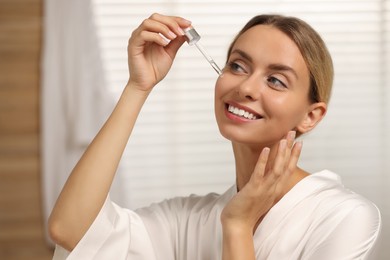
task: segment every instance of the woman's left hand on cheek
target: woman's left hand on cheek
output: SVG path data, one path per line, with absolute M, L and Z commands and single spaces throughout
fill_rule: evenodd
M 243 228 L 253 232 L 264 216 L 281 198 L 285 193 L 288 183 L 289 178 L 296 169 L 302 146 L 301 142 L 295 143 L 295 131 L 288 132 L 287 138 L 280 141 L 276 155 L 273 161 L 269 160 L 270 148 L 264 148 L 260 155 L 254 170 L 249 181 L 230 201 L 225 207 L 222 212 L 221 218 L 223 226 L 229 225 L 233 225 L 237 228 Z

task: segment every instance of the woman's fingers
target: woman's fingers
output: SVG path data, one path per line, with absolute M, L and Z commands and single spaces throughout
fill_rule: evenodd
M 276 156 L 271 167 L 269 167 L 269 172 L 267 172 L 267 178 L 272 182 L 276 181 L 279 177 L 283 175 L 288 154 L 287 150 L 288 150 L 287 144 L 287 140 L 286 139 L 282 139 L 279 143 L 279 144 Z
M 287 135 L 287 147 L 291 150 L 294 144 L 295 139 L 296 135 L 296 131 L 289 131 Z
M 301 142 L 295 143 L 295 133 L 291 132 L 283 139 L 279 143 L 275 156 L 271 162 L 270 157 L 270 148 L 264 148 L 260 154 L 252 175 L 249 181 L 231 200 L 224 209 L 221 216 L 222 222 L 227 223 L 243 223 L 253 228 L 269 210 L 281 197 L 286 188 L 288 178 L 295 169 L 299 158 L 302 146 Z
M 172 60 L 174 59 L 176 55 L 178 50 L 183 44 L 186 40 L 184 37 L 180 37 L 170 42 L 165 48 L 165 50 L 169 56 L 170 56 Z
M 287 168 L 287 173 L 292 173 L 295 169 L 297 166 L 298 161 L 300 156 L 303 144 L 301 141 L 295 143 L 292 149 L 290 159 Z
M 167 36 L 171 33 L 169 32 L 173 33 L 178 36 L 180 35 L 184 35 L 183 27 L 184 28 L 188 28 L 191 24 L 191 22 L 181 17 L 175 16 L 167 16 L 156 13 L 152 14 L 149 18 L 149 20 L 156 21 L 160 23 L 165 25 L 167 28 L 165 32 L 164 36 Z
M 295 131 L 289 131 L 287 135 L 285 140 L 282 139 L 279 145 L 279 147 L 277 157 L 275 161 L 275 169 L 279 176 L 284 174 L 287 167 L 287 165 L 290 159 L 292 149 L 294 145 L 296 133 Z M 285 142 L 285 144 L 283 143 L 281 142 Z
M 169 42 L 177 37 L 167 26 L 159 22 L 148 19 L 143 21 L 140 27 L 137 28 L 133 33 L 131 38 L 136 46 L 141 45 L 147 42 L 151 42 L 155 43 L 159 45 L 166 46 Z
M 149 91 L 160 81 L 164 78 L 171 68 L 173 61 L 178 50 L 185 40 L 183 29 L 189 27 L 191 23 L 183 18 L 174 16 L 167 16 L 155 13 L 141 23 L 138 28 L 133 31 L 128 43 L 128 64 L 130 77 L 128 84 L 140 89 Z
M 158 21 L 150 19 L 145 19 L 147 20 L 144 20 L 139 29 L 141 32 L 147 32 L 152 33 L 164 40 L 168 42 L 171 40 L 175 39 L 179 34 L 174 33 L 167 25 Z
M 155 13 L 147 19 L 145 19 L 137 29 L 133 31 L 132 37 L 137 45 L 142 44 L 146 42 L 153 42 L 160 45 L 164 46 L 168 45 L 171 41 L 175 39 L 179 36 L 183 36 L 184 33 L 182 28 L 186 28 L 190 26 L 191 22 L 183 18 L 174 16 L 167 16 Z M 138 35 L 140 37 L 134 37 Z
M 158 33 L 143 30 L 139 32 L 139 36 L 134 38 L 134 42 L 135 46 L 143 46 L 146 42 L 150 42 L 155 43 L 162 46 L 167 46 L 165 45 L 169 44 L 170 40 L 164 37 L 163 37 Z
M 280 179 L 289 176 L 294 170 L 297 164 L 299 158 L 300 152 L 302 145 L 301 143 L 297 145 L 297 143 L 294 144 L 296 135 L 295 131 L 291 131 L 287 134 L 286 139 L 282 139 L 279 144 L 275 159 L 273 161 L 273 165 L 268 166 L 268 172 L 265 174 L 270 184 L 274 183 Z
M 270 152 L 269 148 L 264 148 L 260 155 L 255 167 L 254 171 L 254 175 L 260 178 L 266 177 L 273 182 L 282 176 L 284 176 L 287 170 L 292 168 L 296 164 L 299 157 L 300 149 L 295 148 L 294 158 L 290 158 L 295 145 L 294 145 L 296 133 L 295 131 L 291 131 L 287 134 L 286 139 L 282 139 L 279 143 L 277 152 L 275 157 L 273 161 L 268 162 L 269 152 Z M 272 163 L 274 164 L 267 167 L 267 163 Z M 266 173 L 267 168 L 269 172 Z
M 254 172 L 254 176 L 262 178 L 265 174 L 266 166 L 268 161 L 270 150 L 270 148 L 266 147 L 262 150 L 262 151 L 257 162 L 255 166 Z

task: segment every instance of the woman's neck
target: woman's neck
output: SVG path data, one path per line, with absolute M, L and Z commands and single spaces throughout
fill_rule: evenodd
M 257 150 L 245 145 L 233 143 L 233 150 L 234 154 L 236 171 L 236 175 L 237 189 L 241 190 L 249 180 L 251 176 L 260 155 L 262 148 Z
M 261 152 L 264 147 L 255 148 L 244 144 L 233 143 L 233 148 L 235 160 L 236 174 L 237 189 L 240 190 L 244 187 L 251 177 L 252 174 Z M 292 187 L 305 177 L 309 175 L 307 172 L 297 167 L 295 171 L 291 175 L 286 185 L 284 190 L 283 195 L 287 193 Z M 271 148 L 266 171 L 267 171 L 269 167 L 273 165 L 274 158 L 276 157 L 276 153 L 278 144 L 276 144 L 269 148 Z

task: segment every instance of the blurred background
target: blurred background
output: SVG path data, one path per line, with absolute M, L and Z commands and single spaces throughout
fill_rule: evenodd
M 40 57 L 42 46 L 42 40 L 43 0 L 0 0 L 0 259 L 9 260 L 24 259 L 43 260 L 52 258 L 52 250 L 48 247 L 44 237 L 44 222 L 42 202 L 40 151 L 40 118 L 39 114 L 40 100 Z
M 262 13 L 278 13 L 296 16 L 308 22 L 319 32 L 327 44 L 334 60 L 335 70 L 334 90 L 327 117 L 313 132 L 303 137 L 304 147 L 300 165 L 311 173 L 327 169 L 338 173 L 347 187 L 373 201 L 381 210 L 384 223 L 379 259 L 390 259 L 390 225 L 389 221 L 390 207 L 389 197 L 390 135 L 390 0 L 200 0 L 196 1 L 184 0 L 0 0 L 0 259 L 52 259 L 52 245 L 46 234 L 46 220 L 69 173 L 114 106 L 128 78 L 126 46 L 129 35 L 146 18 L 155 12 L 182 16 L 190 20 L 202 37 L 201 43 L 220 66 L 224 65 L 227 48 L 235 34 L 254 15 Z M 173 196 L 184 196 L 194 193 L 222 192 L 234 183 L 234 167 L 230 144 L 220 136 L 213 115 L 213 90 L 217 75 L 196 48 L 185 44 L 181 49 L 169 75 L 153 92 L 144 107 L 121 163 L 111 191 L 112 198 L 123 207 L 136 208 Z

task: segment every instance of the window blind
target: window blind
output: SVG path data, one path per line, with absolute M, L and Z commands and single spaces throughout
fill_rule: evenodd
M 133 30 L 146 18 L 155 12 L 185 17 L 191 21 L 202 37 L 201 42 L 220 67 L 224 65 L 228 46 L 239 29 L 253 16 L 262 13 L 278 13 L 296 16 L 308 22 L 322 35 L 332 55 L 335 68 L 334 88 L 327 116 L 313 132 L 303 137 L 304 147 L 300 163 L 302 167 L 311 172 L 327 169 L 337 172 L 347 186 L 375 202 L 381 209 L 385 217 L 390 215 L 390 207 L 384 196 L 390 183 L 387 172 L 389 168 L 390 128 L 390 75 L 389 71 L 390 47 L 390 0 L 248 0 L 244 1 L 206 0 L 193 1 L 187 0 L 163 1 L 94 0 L 94 12 L 104 64 L 107 89 L 114 101 L 118 98 L 128 78 L 126 49 L 128 38 Z M 212 192 L 222 192 L 234 183 L 234 164 L 230 144 L 220 136 L 214 119 L 213 104 L 214 86 L 217 75 L 196 48 L 185 44 L 181 49 L 169 74 L 153 91 L 142 111 L 122 160 L 112 191 L 113 198 L 125 207 L 134 208 L 169 197 Z M 390 224 L 385 222 L 384 236 L 389 239 Z M 390 255 L 389 249 L 383 249 L 381 258 Z

